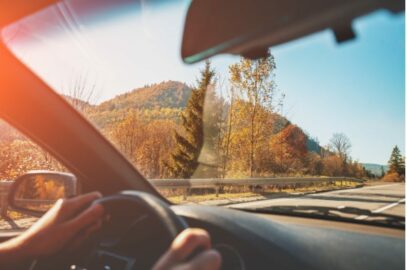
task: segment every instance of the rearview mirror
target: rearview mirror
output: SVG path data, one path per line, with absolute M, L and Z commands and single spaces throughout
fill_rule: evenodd
M 235 54 L 254 59 L 267 56 L 269 47 L 288 42 L 325 29 L 331 29 L 334 33 L 337 42 L 342 42 L 356 37 L 352 27 L 352 21 L 357 18 L 380 9 L 385 9 L 395 13 L 405 10 L 404 0 L 328 0 L 225 0 L 193 0 L 189 8 L 185 23 L 182 44 L 181 55 L 184 62 L 193 63 L 221 53 Z
M 68 173 L 45 171 L 32 171 L 17 178 L 10 188 L 8 197 L 9 207 L 15 210 L 37 216 L 44 214 L 58 199 L 67 198 L 74 196 L 79 192 L 77 192 L 78 186 L 76 177 L 72 174 Z

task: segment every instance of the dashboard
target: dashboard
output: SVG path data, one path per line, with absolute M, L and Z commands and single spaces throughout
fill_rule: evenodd
M 179 205 L 170 207 L 176 214 L 183 217 L 191 227 L 199 227 L 208 230 L 212 238 L 213 245 L 221 252 L 224 263 L 222 269 L 329 269 L 333 270 L 358 269 L 404 269 L 405 261 L 405 249 L 404 230 L 340 222 L 327 221 L 304 218 L 292 218 L 285 216 L 248 213 L 241 211 L 218 207 L 202 206 L 183 206 Z

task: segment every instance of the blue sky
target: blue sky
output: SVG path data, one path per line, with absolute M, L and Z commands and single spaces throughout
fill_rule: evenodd
M 359 161 L 386 164 L 393 145 L 398 145 L 404 152 L 405 122 L 404 108 L 405 104 L 405 20 L 404 15 L 392 16 L 385 12 L 379 12 L 363 18 L 353 24 L 359 38 L 341 45 L 337 45 L 331 32 L 327 31 L 270 49 L 277 61 L 276 80 L 278 87 L 286 96 L 283 114 L 318 140 L 325 146 L 334 132 L 344 132 L 352 142 L 351 156 Z M 165 12 L 146 6 L 139 6 L 122 16 L 96 23 L 83 20 L 79 28 L 62 22 L 52 24 L 53 31 L 43 31 L 45 19 L 59 14 L 51 9 L 22 22 L 19 27 L 11 27 L 3 32 L 5 39 L 11 35 L 14 40 L 8 42 L 13 51 L 41 77 L 55 89 L 63 93 L 71 82 L 81 74 L 87 74 L 89 84 L 97 84 L 98 94 L 94 102 L 99 102 L 141 86 L 166 80 L 176 80 L 193 84 L 203 64 L 185 65 L 180 58 L 180 49 L 183 21 L 186 7 L 185 3 L 179 6 L 168 6 Z M 236 56 L 222 56 L 211 59 L 217 71 L 227 77 L 228 65 L 239 60 Z M 17 28 L 20 35 L 15 34 Z
M 286 106 L 286 114 L 293 122 L 297 123 L 312 135 L 318 137 L 322 144 L 326 144 L 333 132 L 344 132 L 352 141 L 352 156 L 364 162 L 386 163 L 392 147 L 397 144 L 404 150 L 405 124 L 405 49 L 405 27 L 404 16 L 390 17 L 387 13 L 381 12 L 359 20 L 354 25 L 358 36 L 356 40 L 338 46 L 333 41 L 333 35 L 328 31 L 273 49 L 277 64 L 277 82 L 279 86 L 287 95 Z

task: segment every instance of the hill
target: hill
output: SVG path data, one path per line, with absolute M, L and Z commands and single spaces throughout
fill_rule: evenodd
M 192 90 L 192 88 L 183 83 L 175 81 L 166 81 L 159 83 L 145 86 L 117 96 L 98 105 L 92 105 L 79 99 L 64 95 L 62 96 L 76 108 L 83 112 L 100 128 L 104 128 L 110 125 L 115 124 L 124 118 L 130 110 L 142 110 L 144 119 L 169 119 L 179 123 L 181 113 L 186 106 L 188 100 Z M 0 121 L 0 141 L 7 141 L 15 139 L 19 137 L 19 133 L 14 131 L 11 127 L 2 121 Z M 275 122 L 274 133 L 278 132 L 290 123 L 286 118 L 274 112 Z M 320 153 L 321 147 L 318 142 L 307 134 L 307 147 L 309 151 Z M 370 165 L 376 165 L 376 168 L 371 170 L 381 172 L 380 165 L 374 164 Z
M 96 123 L 99 127 L 103 128 L 116 123 L 121 120 L 130 110 L 138 110 L 143 112 L 143 118 L 147 120 L 150 119 L 170 119 L 179 122 L 181 113 L 186 106 L 188 100 L 192 90 L 192 88 L 181 82 L 173 81 L 166 81 L 159 83 L 145 86 L 117 96 L 104 102 L 97 106 L 88 107 L 87 115 L 91 118 L 92 122 Z M 290 123 L 286 118 L 274 112 L 275 124 L 272 132 L 277 133 Z M 307 147 L 309 151 L 320 153 L 321 147 L 318 142 L 307 134 Z
M 388 169 L 388 167 L 387 165 L 383 165 L 370 163 L 361 163 L 364 168 L 377 176 L 381 176 L 382 174 L 382 167 L 384 171 L 386 173 Z
M 149 109 L 166 107 L 164 108 L 184 108 L 186 105 L 192 89 L 184 83 L 173 81 L 167 81 L 156 84 L 148 85 L 141 88 L 138 88 L 124 94 L 119 95 L 111 99 L 100 104 L 97 109 L 100 111 L 130 109 L 128 108 L 137 109 Z
M 152 119 L 170 119 L 178 122 L 180 118 L 180 114 L 186 105 L 192 90 L 193 89 L 183 83 L 174 81 L 168 81 L 145 86 L 117 96 L 87 110 L 86 114 L 99 128 L 103 128 L 121 121 L 131 111 L 135 111 L 136 110 L 143 113 L 143 117 L 145 120 Z

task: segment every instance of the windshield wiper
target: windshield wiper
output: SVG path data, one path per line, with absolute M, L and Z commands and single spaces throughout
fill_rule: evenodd
M 259 213 L 290 215 L 304 217 L 321 218 L 338 221 L 351 221 L 356 223 L 380 225 L 401 228 L 405 229 L 405 217 L 389 214 L 373 212 L 369 210 L 355 207 L 349 207 L 345 206 L 341 207 L 308 206 L 269 206 L 271 207 L 257 208 L 233 208 L 240 210 Z M 362 216 L 367 218 L 360 219 Z

